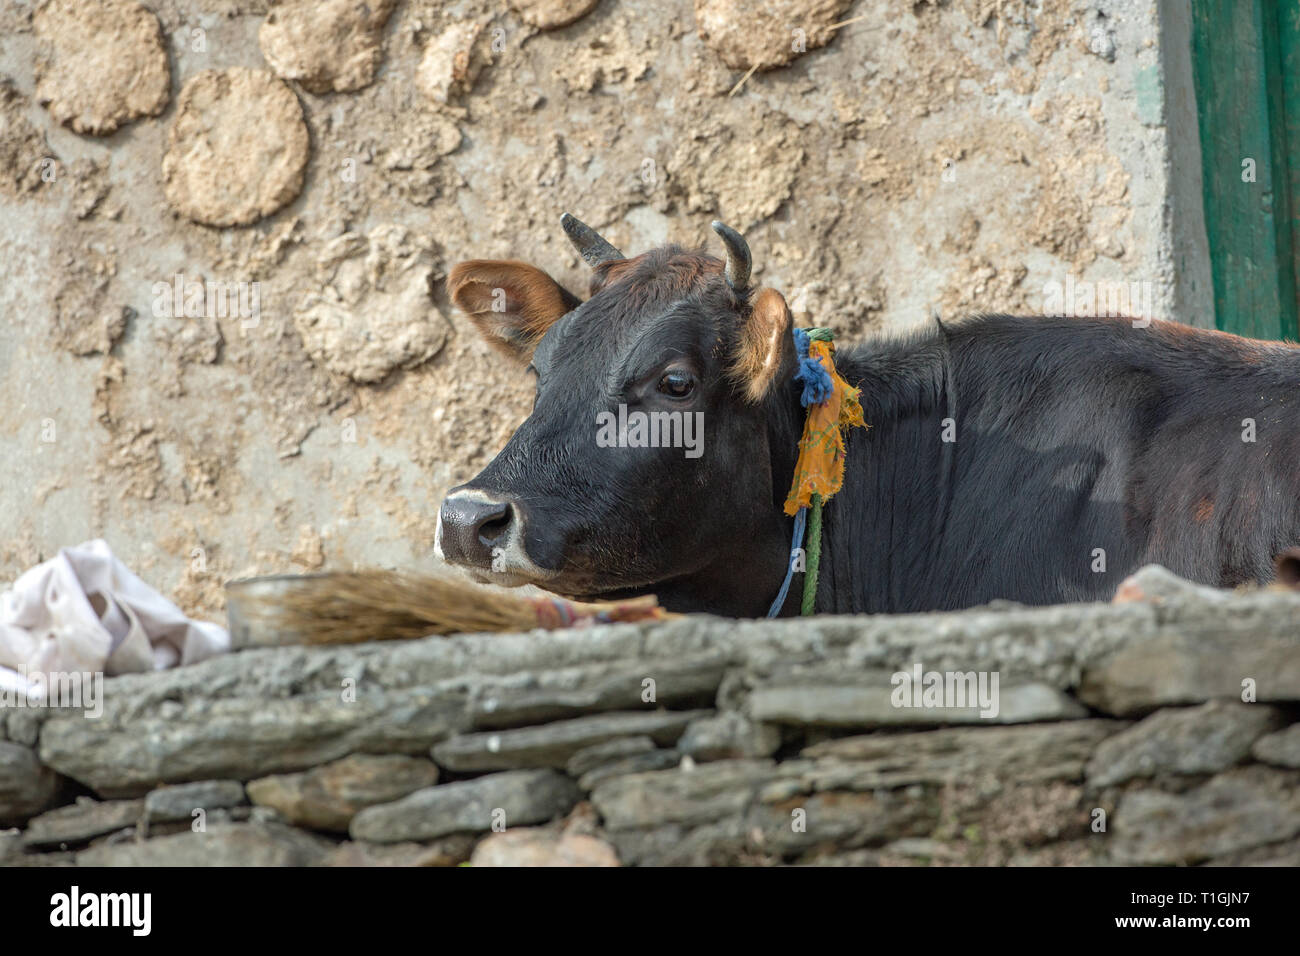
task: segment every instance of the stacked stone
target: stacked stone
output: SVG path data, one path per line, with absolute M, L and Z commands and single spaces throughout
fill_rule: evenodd
M 1274 591 L 1231 594 L 1186 586 L 1159 569 L 1146 569 L 1127 587 L 1125 603 L 1032 608 L 1004 606 L 947 614 L 740 622 L 703 617 L 651 624 L 344 647 L 256 649 L 168 672 L 106 679 L 102 717 L 64 709 L 0 708 L 0 821 L 17 827 L 0 838 L 0 860 L 11 865 L 263 864 L 268 865 L 632 864 L 1113 863 L 1300 863 L 1300 595 Z M 923 670 L 998 674 L 998 709 L 899 707 L 895 674 Z

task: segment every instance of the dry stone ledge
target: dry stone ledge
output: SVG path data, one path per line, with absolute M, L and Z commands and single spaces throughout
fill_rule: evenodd
M 1255 758 L 1261 762 L 1292 769 L 1300 769 L 1300 723 L 1294 723 L 1285 729 L 1261 738 L 1253 745 L 1251 752 Z
M 238 781 L 224 780 L 215 780 L 161 787 L 150 792 L 145 799 L 145 822 L 164 822 L 189 821 L 194 818 L 196 811 L 207 811 L 233 808 L 245 803 L 245 789 Z
M 369 806 L 392 802 L 416 790 L 433 786 L 438 780 L 438 768 L 428 760 L 395 754 L 381 755 L 353 754 L 338 761 L 301 773 L 271 776 L 250 782 L 246 788 L 253 803 L 274 809 L 289 822 L 319 830 L 345 832 L 356 813 Z
M 579 790 L 568 777 L 553 771 L 533 771 L 512 771 L 420 790 L 395 802 L 364 809 L 353 820 L 349 831 L 355 840 L 384 843 L 431 839 L 459 832 L 487 832 L 497 824 L 524 825 L 542 822 L 567 813 L 579 800 Z
M 0 833 L 0 863 L 7 865 L 351 865 L 652 864 L 1277 864 L 1300 854 L 1300 595 L 1271 590 L 1231 594 L 1188 588 L 1152 571 L 1120 603 L 1031 608 L 1005 604 L 958 613 L 743 621 L 707 617 L 556 632 L 463 636 L 351 646 L 255 648 L 170 671 L 107 678 L 99 717 L 71 709 L 0 706 L 0 812 L 15 830 Z M 997 676 L 997 715 L 980 717 L 967 706 L 895 707 L 895 674 Z

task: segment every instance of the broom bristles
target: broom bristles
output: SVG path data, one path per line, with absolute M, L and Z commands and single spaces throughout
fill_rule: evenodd
M 538 597 L 508 594 L 445 577 L 383 570 L 362 570 L 304 576 L 277 594 L 250 594 L 241 598 L 261 623 L 279 632 L 299 635 L 304 643 L 321 644 L 357 643 L 460 633 L 504 632 L 568 626 L 583 620 L 622 621 L 673 617 L 659 607 L 653 594 L 620 602 L 581 603 L 550 596 Z

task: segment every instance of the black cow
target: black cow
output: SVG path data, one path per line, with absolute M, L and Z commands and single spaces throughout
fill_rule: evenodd
M 868 429 L 850 431 L 844 489 L 826 505 L 818 612 L 898 612 L 961 608 L 1000 598 L 1034 604 L 1109 598 L 1124 575 L 1154 561 L 1191 580 L 1224 587 L 1270 580 L 1273 555 L 1300 540 L 1300 349 L 1157 321 L 989 315 L 837 348 L 838 371 L 859 389 Z M 533 583 L 567 596 L 591 599 L 655 592 L 669 609 L 751 616 L 765 614 L 787 570 L 793 521 L 783 513 L 803 422 L 789 310 L 779 292 L 749 286 L 749 253 L 743 239 L 719 223 L 728 262 L 672 245 L 627 259 L 587 227 L 566 215 L 562 224 L 594 271 L 589 298 L 583 303 L 535 267 L 517 262 L 470 261 L 454 267 L 448 281 L 451 298 L 495 345 L 527 366 L 538 382 L 534 409 L 497 457 L 473 481 L 452 490 L 442 505 L 438 540 L 446 559 L 501 584 Z M 599 440 L 600 425 L 618 414 L 620 435 L 636 411 L 704 422 L 703 447 L 639 447 Z M 797 611 L 798 575 L 783 613 Z

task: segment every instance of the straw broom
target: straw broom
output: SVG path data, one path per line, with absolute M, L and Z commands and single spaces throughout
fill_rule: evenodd
M 653 594 L 618 602 L 573 602 L 554 596 L 513 595 L 447 577 L 382 570 L 360 570 L 283 578 L 249 579 L 228 584 L 232 605 L 238 601 L 240 616 L 252 622 L 257 630 L 299 636 L 298 642 L 312 644 L 346 644 L 460 633 L 515 632 L 538 628 L 555 629 L 588 623 L 669 619 L 678 616 L 661 609 Z M 247 586 L 263 581 L 276 581 L 275 589 L 261 591 Z

